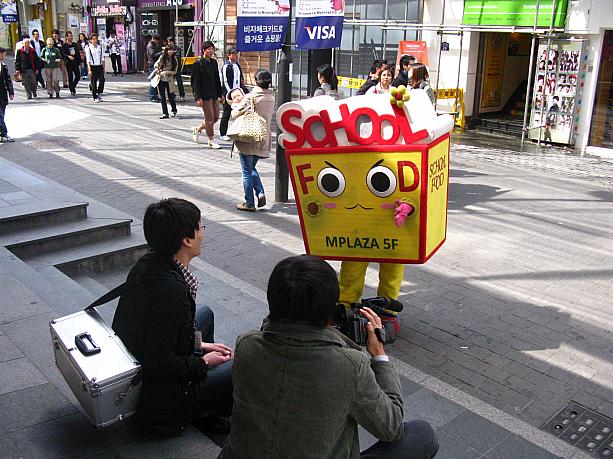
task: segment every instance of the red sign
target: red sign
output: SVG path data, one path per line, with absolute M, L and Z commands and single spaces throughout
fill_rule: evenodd
M 396 68 L 399 69 L 399 64 L 400 58 L 404 55 L 411 55 L 416 58 L 416 62 L 422 63 L 428 67 L 428 60 L 427 45 L 425 41 L 400 41 L 399 43 L 397 59 L 396 64 Z

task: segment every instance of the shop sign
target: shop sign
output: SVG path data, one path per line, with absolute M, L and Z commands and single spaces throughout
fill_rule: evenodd
M 127 12 L 127 6 L 111 5 L 99 5 L 92 9 L 91 16 L 94 17 L 106 17 L 125 16 Z
M 568 0 L 465 0 L 464 7 L 463 24 L 477 25 L 533 27 L 538 7 L 538 27 L 549 27 L 555 2 L 555 10 L 554 27 L 563 28 L 565 23 Z
M 296 47 L 300 49 L 324 49 L 338 47 L 340 46 L 344 17 L 345 0 L 322 1 L 318 0 L 296 0 Z
M 289 18 L 290 4 L 289 0 L 272 1 L 268 0 L 238 0 L 237 7 L 237 46 L 240 51 L 262 51 L 280 49 L 283 43 L 286 31 L 289 24 Z
M 138 8 L 146 10 L 157 10 L 174 9 L 177 7 L 181 9 L 186 8 L 193 8 L 193 0 L 138 0 Z
M 18 18 L 17 5 L 14 0 L 5 0 L 0 2 L 0 6 L 2 17 L 3 23 L 14 23 L 18 22 Z

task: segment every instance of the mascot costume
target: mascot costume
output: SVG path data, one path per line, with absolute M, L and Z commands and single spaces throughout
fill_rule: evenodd
M 454 125 L 451 115 L 437 116 L 426 93 L 420 89 L 408 91 L 402 86 L 386 94 L 370 94 L 337 100 L 324 96 L 282 104 L 277 113 L 277 123 L 282 131 L 279 141 L 285 149 L 302 231 L 306 252 L 325 259 L 342 260 L 340 275 L 340 302 L 346 305 L 360 302 L 368 262 L 379 262 L 378 296 L 397 299 L 403 277 L 404 265 L 408 263 L 425 263 L 443 244 L 446 236 L 450 143 L 449 132 Z

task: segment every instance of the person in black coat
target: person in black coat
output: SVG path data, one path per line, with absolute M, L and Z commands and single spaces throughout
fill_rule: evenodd
M 136 415 L 143 425 L 172 434 L 182 431 L 186 423 L 197 418 L 207 417 L 203 422 L 206 426 L 218 428 L 221 417 L 230 415 L 232 404 L 232 385 L 231 381 L 233 350 L 224 344 L 213 342 L 214 320 L 212 311 L 206 306 L 196 307 L 195 301 L 198 281 L 188 269 L 191 259 L 200 255 L 204 232 L 199 209 L 191 202 L 172 197 L 150 205 L 145 214 L 143 222 L 145 237 L 152 250 L 138 261 L 128 275 L 126 293 L 122 294 L 111 326 L 128 349 L 141 363 L 143 375 L 142 387 Z
M 402 85 L 408 88 L 409 82 L 408 75 L 408 71 L 411 65 L 415 63 L 416 61 L 415 57 L 411 55 L 404 55 L 400 58 L 399 65 L 399 72 L 395 79 L 393 80 L 391 85 L 395 87 Z
M 379 78 L 381 71 L 382 66 L 387 64 L 387 60 L 378 60 L 378 59 L 374 61 L 369 73 L 368 77 L 364 84 L 360 87 L 356 93 L 356 95 L 363 95 L 373 86 L 379 83 Z
M 10 100 L 14 100 L 14 91 L 12 81 L 7 66 L 3 61 L 5 56 L 6 50 L 5 48 L 0 47 L 0 142 L 14 142 L 13 138 L 8 136 L 7 128 L 4 120 L 6 108 Z
M 202 130 L 205 130 L 208 138 L 208 148 L 217 149 L 221 148 L 218 144 L 214 142 L 214 124 L 219 120 L 220 108 L 218 102 L 224 103 L 220 78 L 217 62 L 214 58 L 215 48 L 214 44 L 210 41 L 205 41 L 202 47 L 203 56 L 194 63 L 192 67 L 191 85 L 194 97 L 197 106 L 202 108 L 204 115 L 204 119 L 200 126 L 194 127 L 192 131 L 193 140 L 197 143 Z
M 37 82 L 36 77 L 42 67 L 43 69 L 42 61 L 38 56 L 31 44 L 29 37 L 25 37 L 22 42 L 22 47 L 17 50 L 15 60 L 15 68 L 16 72 L 21 78 L 22 83 L 26 91 L 27 99 L 37 98 Z
M 223 109 L 219 130 L 220 134 L 222 140 L 228 141 L 231 139 L 226 135 L 231 114 L 232 108 L 229 103 L 227 95 L 232 89 L 241 88 L 245 94 L 249 92 L 245 84 L 242 69 L 238 61 L 239 58 L 238 49 L 230 46 L 227 50 L 227 60 L 223 65 L 220 73 L 220 77 L 222 92 L 224 98 Z
M 32 32 L 31 46 L 34 48 L 38 56 L 40 57 L 43 49 L 47 46 L 44 41 L 40 39 L 40 34 L 37 29 L 33 29 Z M 37 81 L 41 86 L 44 90 L 46 88 L 44 79 L 42 75 L 42 70 L 45 66 L 43 64 L 39 71 L 37 75 L 36 74 Z M 42 59 L 41 62 L 42 65 Z

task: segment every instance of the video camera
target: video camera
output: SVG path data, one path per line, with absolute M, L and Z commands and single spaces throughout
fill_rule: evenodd
M 384 344 L 394 343 L 396 333 L 393 324 L 389 319 L 397 317 L 393 312 L 401 312 L 403 308 L 403 304 L 396 300 L 384 297 L 375 297 L 373 298 L 363 298 L 360 303 L 352 303 L 348 309 L 344 304 L 338 304 L 333 319 L 333 326 L 349 338 L 361 346 L 365 346 L 367 341 L 367 332 L 366 327 L 368 320 L 357 311 L 364 307 L 368 307 L 382 319 L 382 329 L 374 329 L 379 341 Z

